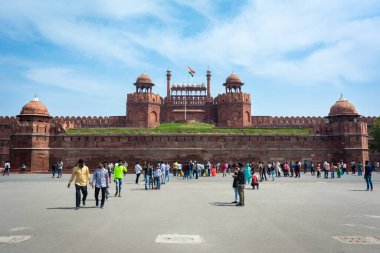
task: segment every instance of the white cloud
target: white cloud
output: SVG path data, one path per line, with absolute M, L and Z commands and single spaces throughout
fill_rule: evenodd
M 68 90 L 82 93 L 87 94 L 98 94 L 102 92 L 106 92 L 108 87 L 112 85 L 106 81 L 103 81 L 89 77 L 84 76 L 83 71 L 77 72 L 75 70 L 68 68 L 36 68 L 28 70 L 24 73 L 25 77 L 30 80 L 39 84 L 58 87 L 64 90 Z
M 143 69 L 152 68 L 151 53 L 155 53 L 177 65 L 189 63 L 203 67 L 209 65 L 221 72 L 228 73 L 237 69 L 255 77 L 289 85 L 310 85 L 333 84 L 339 86 L 347 81 L 357 83 L 374 81 L 379 79 L 378 69 L 380 64 L 380 25 L 378 1 L 356 1 L 352 0 L 320 1 L 290 1 L 250 0 L 238 12 L 225 18 L 215 14 L 217 7 L 214 1 L 185 1 L 181 0 L 169 1 L 113 1 L 81 1 L 71 5 L 64 1 L 43 2 L 39 1 L 17 1 L 0 4 L 0 14 L 2 19 L 30 24 L 25 26 L 19 25 L 19 29 L 34 27 L 37 33 L 45 39 L 69 51 L 73 51 L 90 58 L 95 57 L 105 61 L 114 61 L 122 63 L 128 68 Z M 190 35 L 183 30 L 186 26 L 179 20 L 182 13 L 187 22 L 197 22 L 186 17 L 186 8 L 190 8 L 204 17 L 205 22 L 200 31 Z M 26 29 L 25 34 L 30 34 L 30 29 Z

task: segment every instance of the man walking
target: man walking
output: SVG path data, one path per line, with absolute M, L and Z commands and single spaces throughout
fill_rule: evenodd
M 304 164 L 303 168 L 304 170 L 304 174 L 308 173 L 307 172 L 308 164 L 307 165 L 307 160 L 304 160 Z
M 51 167 L 52 173 L 52 178 L 54 178 L 57 170 L 57 164 L 56 163 L 52 163 Z
M 358 162 L 358 176 L 362 176 L 362 166 L 363 168 L 362 162 Z
M 7 174 L 9 177 L 9 171 L 11 167 L 10 162 L 8 161 L 6 161 L 4 165 L 4 167 L 3 176 Z
M 83 159 L 79 159 L 76 166 L 73 169 L 73 171 L 67 187 L 70 188 L 70 186 L 71 182 L 75 179 L 76 200 L 76 205 L 75 210 L 78 210 L 80 205 L 81 199 L 81 192 L 83 196 L 83 198 L 82 202 L 84 207 L 86 205 L 87 189 L 87 181 L 89 181 L 90 185 L 92 185 L 90 176 L 89 169 L 85 164 L 84 160 Z
M 235 206 L 243 206 L 245 205 L 244 200 L 244 195 L 245 181 L 245 177 L 242 167 L 243 169 L 243 167 L 242 163 L 238 163 L 237 166 L 238 166 L 237 181 L 237 186 L 239 198 L 239 203 Z
M 369 161 L 365 161 L 364 180 L 365 178 L 367 186 L 366 192 L 367 190 L 368 192 L 370 187 L 371 191 L 373 191 L 373 186 L 371 178 L 373 168 L 370 164 Z
M 115 198 L 117 196 L 121 197 L 121 192 L 122 180 L 124 177 L 124 173 L 128 172 L 127 171 L 126 167 L 123 165 L 121 159 L 116 166 L 114 168 L 114 180 L 116 188 Z
M 135 182 L 137 185 L 138 183 L 141 172 L 141 168 L 142 169 L 138 161 L 135 166 L 136 179 Z
M 150 185 L 150 176 L 149 169 L 150 163 L 146 164 L 148 163 L 144 162 L 143 169 L 144 174 L 145 190 L 148 190 Z
M 57 163 L 58 177 L 56 178 L 61 178 L 62 176 L 63 162 L 61 161 Z
M 96 205 L 98 208 L 99 204 L 99 198 L 98 198 L 100 190 L 101 190 L 101 201 L 100 208 L 103 208 L 104 206 L 106 191 L 108 187 L 109 175 L 107 169 L 105 168 L 106 164 L 105 160 L 104 162 L 99 163 L 98 167 L 94 173 L 93 176 L 92 183 L 92 187 L 93 189 L 95 185 L 95 195 Z
M 297 161 L 295 165 L 295 178 L 300 178 L 300 176 L 301 162 L 299 161 Z

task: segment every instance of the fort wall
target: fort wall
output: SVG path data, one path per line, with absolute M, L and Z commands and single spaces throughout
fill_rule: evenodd
M 79 158 L 85 159 L 90 167 L 94 168 L 100 160 L 115 161 L 119 159 L 126 160 L 129 164 L 133 164 L 137 161 L 152 161 L 157 162 L 163 160 L 168 162 L 194 160 L 199 161 L 223 162 L 228 161 L 272 161 L 276 160 L 283 161 L 309 160 L 318 161 L 331 160 L 335 161 L 355 159 L 361 159 L 360 155 L 363 150 L 362 134 L 353 133 L 342 136 L 323 134 L 207 134 L 161 134 L 139 135 L 121 134 L 123 135 L 107 134 L 98 135 L 84 134 L 69 135 L 64 134 L 51 137 L 48 150 L 50 154 L 50 162 L 64 160 L 65 169 L 70 169 Z M 358 153 L 349 153 L 347 148 L 343 148 L 341 143 Z

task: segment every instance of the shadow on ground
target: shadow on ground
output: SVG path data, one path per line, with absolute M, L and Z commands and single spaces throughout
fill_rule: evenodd
M 48 210 L 73 210 L 76 208 L 74 207 L 53 207 L 49 208 L 45 208 Z M 89 207 L 80 207 L 80 209 L 90 209 L 97 208 L 96 206 L 93 206 Z
M 235 207 L 236 205 L 236 203 L 226 202 L 210 202 L 211 205 L 216 206 L 222 206 L 220 207 L 228 206 Z

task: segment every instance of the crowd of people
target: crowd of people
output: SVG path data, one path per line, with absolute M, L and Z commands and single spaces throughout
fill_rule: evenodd
M 176 161 L 172 163 L 161 161 L 154 164 L 150 162 L 145 162 L 141 164 L 138 162 L 134 165 L 135 183 L 139 185 L 140 175 L 143 174 L 145 190 L 161 190 L 161 185 L 170 182 L 171 176 L 185 180 L 199 179 L 201 177 L 213 177 L 220 173 L 223 177 L 232 174 L 233 182 L 233 188 L 235 196 L 233 203 L 239 206 L 244 206 L 244 189 L 247 184 L 258 190 L 260 182 L 270 180 L 274 181 L 278 177 L 288 177 L 301 178 L 301 170 L 305 175 L 308 171 L 313 176 L 318 178 L 322 177 L 322 172 L 325 179 L 332 179 L 339 178 L 350 173 L 354 175 L 362 176 L 364 171 L 364 176 L 367 186 L 366 191 L 373 191 L 372 176 L 372 172 L 379 168 L 379 163 L 366 161 L 364 167 L 361 162 L 352 161 L 348 164 L 343 161 L 337 162 L 316 162 L 304 160 L 302 164 L 300 161 L 268 162 L 263 161 L 242 163 L 231 163 L 227 162 L 214 164 L 209 162 L 186 161 L 182 163 Z M 105 201 L 110 195 L 110 185 L 113 180 L 115 187 L 115 192 L 114 197 L 121 197 L 123 179 L 128 171 L 128 163 L 124 161 L 120 160 L 114 163 L 106 161 L 100 162 L 94 172 L 91 179 L 89 168 L 85 164 L 85 160 L 79 159 L 73 170 L 68 184 L 68 188 L 75 179 L 76 209 L 79 209 L 81 203 L 85 207 L 87 195 L 87 186 L 88 182 L 95 190 L 95 199 L 96 205 L 103 209 Z M 59 161 L 51 165 L 53 179 L 57 173 L 57 178 L 62 177 L 63 162 Z M 3 175 L 8 175 L 11 168 L 9 161 L 6 161 L 4 166 Z M 98 199 L 101 192 L 101 200 Z M 24 171 L 27 166 L 23 165 Z
M 234 190 L 235 196 L 233 203 L 237 206 L 244 206 L 244 189 L 247 184 L 258 190 L 260 182 L 270 179 L 274 181 L 276 177 L 291 177 L 300 178 L 302 169 L 305 175 L 309 170 L 311 175 L 320 178 L 323 171 L 325 179 L 331 178 L 334 179 L 336 172 L 338 178 L 345 174 L 348 174 L 348 165 L 342 161 L 337 163 L 329 162 L 317 162 L 315 166 L 314 161 L 308 162 L 305 160 L 302 165 L 300 161 L 292 162 L 268 162 L 258 161 L 256 165 L 254 162 L 240 163 L 221 163 L 213 164 L 209 162 L 201 163 L 194 161 L 182 162 L 184 163 L 175 162 L 171 164 L 162 161 L 155 164 L 146 161 L 142 165 L 137 161 L 134 167 L 135 179 L 135 183 L 139 184 L 140 175 L 143 173 L 145 190 L 160 190 L 162 184 L 169 182 L 171 176 L 188 180 L 204 177 L 216 176 L 217 173 L 221 173 L 224 177 L 232 172 L 233 182 L 232 186 Z M 104 202 L 110 195 L 109 186 L 111 183 L 112 174 L 115 185 L 115 197 L 121 197 L 123 179 L 128 170 L 128 164 L 120 160 L 114 163 L 105 161 L 99 163 L 91 179 L 88 168 L 84 165 L 84 161 L 80 159 L 74 169 L 68 185 L 68 188 L 75 177 L 76 193 L 76 209 L 79 209 L 81 201 L 81 192 L 83 196 L 82 203 L 85 206 L 87 194 L 87 181 L 89 181 L 91 186 L 95 189 L 95 196 L 96 206 L 99 206 L 99 193 L 101 192 L 100 208 L 104 208 Z M 373 186 L 371 178 L 372 172 L 379 164 L 365 162 L 364 175 L 367 185 L 367 190 L 373 190 Z M 363 172 L 363 166 L 361 162 L 355 163 L 353 160 L 349 165 L 351 169 L 351 174 L 357 174 L 361 176 Z

